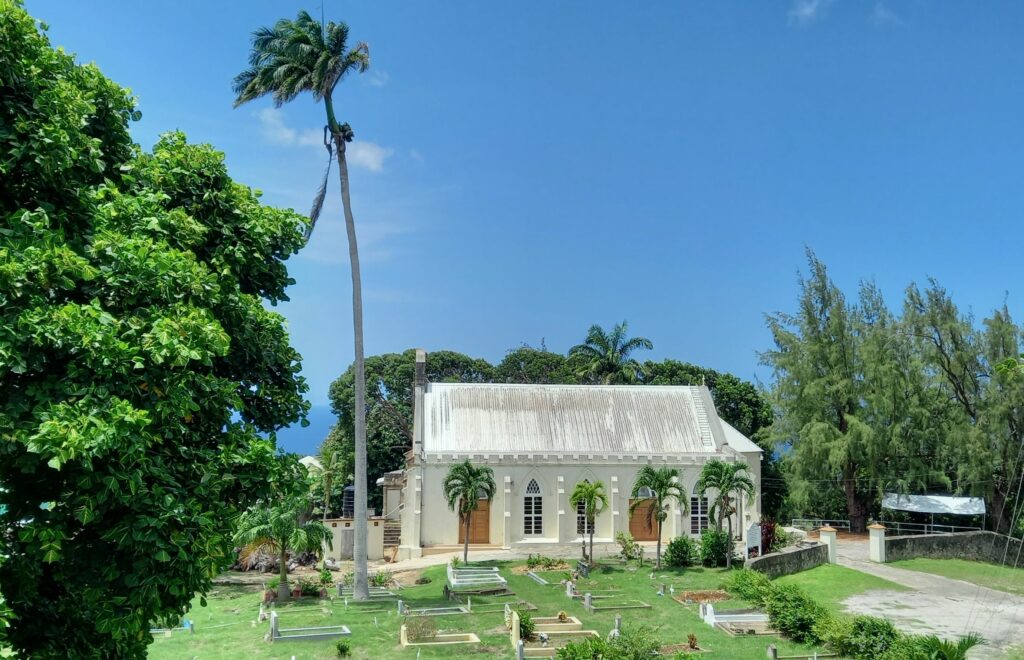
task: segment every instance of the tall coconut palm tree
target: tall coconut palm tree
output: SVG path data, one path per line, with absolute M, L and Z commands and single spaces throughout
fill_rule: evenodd
M 580 361 L 581 365 L 580 376 L 602 384 L 625 384 L 637 382 L 643 375 L 643 368 L 638 361 L 629 356 L 638 349 L 652 350 L 654 344 L 648 339 L 641 337 L 627 338 L 628 323 L 624 321 L 614 326 L 610 334 L 598 325 L 592 325 L 583 344 L 572 347 L 569 351 L 569 356 Z
M 350 198 L 346 146 L 355 137 L 349 123 L 339 123 L 334 108 L 334 93 L 338 84 L 351 72 L 365 73 L 369 66 L 369 48 L 364 42 L 348 49 L 348 27 L 345 23 L 318 22 L 305 11 L 300 11 L 295 20 L 281 19 L 271 27 L 261 27 L 252 34 L 249 67 L 234 78 L 235 107 L 269 94 L 278 108 L 306 92 L 312 94 L 314 101 L 324 103 L 327 122 L 324 131 L 324 145 L 328 152 L 328 164 L 311 209 L 307 240 L 322 210 L 332 156 L 337 157 L 351 269 L 354 340 L 355 386 L 354 431 L 355 436 L 354 559 L 355 568 L 354 599 L 368 599 L 367 560 L 367 502 L 365 400 L 365 377 L 360 264 L 355 227 Z
M 307 503 L 300 498 L 290 498 L 276 504 L 260 506 L 246 511 L 240 518 L 234 542 L 242 548 L 242 560 L 260 551 L 272 552 L 278 556 L 280 581 L 277 593 L 280 600 L 288 599 L 290 592 L 288 584 L 288 553 L 321 552 L 325 545 L 331 548 L 332 534 L 321 521 L 306 519 Z
M 715 491 L 714 497 L 710 499 L 709 513 L 716 519 L 716 528 L 721 531 L 723 518 L 728 522 L 728 549 L 726 559 L 726 566 L 731 568 L 733 539 L 732 530 L 732 515 L 736 512 L 735 503 L 742 495 L 746 495 L 748 503 L 753 503 L 756 493 L 756 488 L 749 474 L 747 464 L 740 462 L 728 462 L 717 459 L 713 459 L 704 465 L 696 487 L 702 496 L 706 497 L 709 490 Z
M 492 500 L 496 491 L 492 468 L 486 466 L 476 467 L 467 460 L 451 466 L 442 484 L 444 494 L 449 508 L 458 514 L 460 523 L 464 526 L 464 562 L 468 562 L 471 514 L 476 510 L 480 499 Z
M 644 466 L 638 472 L 631 494 L 633 501 L 630 506 L 630 516 L 641 506 L 647 506 L 647 525 L 657 524 L 656 568 L 661 569 L 661 547 L 663 522 L 667 519 L 670 505 L 673 500 L 685 514 L 686 504 L 681 490 L 678 485 L 679 474 L 677 469 L 665 467 L 655 469 L 651 466 Z M 650 491 L 650 497 L 643 498 L 640 493 Z
M 594 563 L 594 556 L 593 541 L 595 529 L 596 518 L 608 507 L 609 501 L 605 491 L 605 486 L 600 480 L 592 483 L 586 479 L 576 484 L 570 498 L 570 505 L 577 509 L 582 502 L 584 509 L 584 513 L 586 524 L 586 530 L 589 534 L 589 562 Z

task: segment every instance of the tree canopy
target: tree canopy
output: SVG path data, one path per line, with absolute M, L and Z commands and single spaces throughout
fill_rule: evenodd
M 144 655 L 152 624 L 184 615 L 195 593 L 206 593 L 216 572 L 232 563 L 232 520 L 271 484 L 276 466 L 273 432 L 305 416 L 298 354 L 290 347 L 282 317 L 262 305 L 284 300 L 289 278 L 283 261 L 302 246 L 306 220 L 296 213 L 263 206 L 258 193 L 230 179 L 222 155 L 209 146 L 190 144 L 181 133 L 164 134 L 151 153 L 144 153 L 129 139 L 128 124 L 140 116 L 129 93 L 104 77 L 95 66 L 78 66 L 70 55 L 52 48 L 34 20 L 17 5 L 5 0 L 0 9 L 0 438 L 0 480 L 3 484 L 0 587 L 14 618 L 0 640 L 21 655 L 36 657 L 138 657 Z

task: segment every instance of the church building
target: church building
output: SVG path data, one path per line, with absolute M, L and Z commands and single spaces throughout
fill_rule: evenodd
M 627 531 L 640 541 L 656 541 L 656 527 L 648 527 L 642 506 L 630 516 L 631 494 L 637 471 L 646 465 L 677 468 L 680 488 L 685 494 L 686 510 L 673 504 L 662 534 L 663 544 L 680 535 L 697 536 L 710 525 L 708 500 L 694 489 L 703 465 L 711 459 L 745 462 L 758 491 L 753 503 L 739 501 L 732 525 L 737 536 L 761 518 L 760 448 L 718 416 L 708 389 L 703 386 L 526 385 L 479 383 L 428 383 L 425 376 L 425 352 L 417 351 L 413 443 L 406 470 L 400 508 L 401 536 L 398 559 L 410 558 L 462 544 L 464 528 L 445 502 L 442 484 L 450 466 L 465 460 L 492 468 L 497 489 L 493 501 L 481 500 L 470 521 L 469 542 L 475 546 L 564 555 L 580 552 L 581 539 L 590 533 L 582 510 L 569 505 L 572 492 L 578 481 L 602 481 L 610 504 L 595 521 L 595 555 L 616 553 L 615 535 Z

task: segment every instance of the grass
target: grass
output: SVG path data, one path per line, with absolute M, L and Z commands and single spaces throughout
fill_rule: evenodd
M 735 638 L 708 626 L 699 619 L 696 605 L 684 605 L 656 593 L 661 582 L 674 587 L 676 592 L 720 588 L 725 569 L 694 568 L 661 570 L 652 575 L 651 568 L 615 565 L 593 571 L 591 578 L 578 581 L 580 592 L 617 589 L 622 592 L 600 604 L 641 600 L 652 605 L 651 609 L 621 610 L 624 625 L 649 625 L 663 645 L 685 643 L 690 632 L 696 635 L 701 646 L 711 650 L 700 658 L 762 658 L 769 643 L 776 643 L 782 655 L 810 652 L 812 648 L 774 637 Z M 265 642 L 268 623 L 256 623 L 260 597 L 258 591 L 247 587 L 220 588 L 210 595 L 207 607 L 201 607 L 197 600 L 189 617 L 197 625 L 195 634 L 176 632 L 169 637 L 157 636 L 148 653 L 154 659 L 196 658 L 211 660 L 243 657 L 266 658 L 335 658 L 334 641 L 310 641 Z M 398 642 L 401 620 L 392 601 L 347 606 L 338 599 L 320 604 L 311 598 L 298 604 L 279 607 L 281 628 L 346 624 L 353 632 L 348 639 L 355 658 L 416 658 L 416 649 L 402 649 Z M 421 647 L 420 658 L 433 658 L 471 657 L 512 658 L 512 650 L 499 606 L 491 612 L 475 611 L 508 598 L 473 598 L 473 614 L 433 616 L 439 632 L 475 632 L 483 643 L 437 648 Z M 514 575 L 508 569 L 519 563 L 498 563 L 516 596 L 539 607 L 534 616 L 554 616 L 562 609 L 604 637 L 613 626 L 616 610 L 586 613 L 581 602 L 568 599 L 561 588 L 540 585 L 524 575 Z M 409 607 L 437 606 L 445 581 L 445 568 L 437 565 L 423 573 L 433 582 L 404 588 L 398 593 Z M 821 568 L 799 575 L 800 583 L 825 584 L 829 578 L 815 576 Z M 749 607 L 748 603 L 736 599 L 716 604 L 716 608 Z
M 803 588 L 816 600 L 835 612 L 843 611 L 842 601 L 854 595 L 873 590 L 908 591 L 906 587 L 865 573 L 833 564 L 826 564 L 816 568 L 798 573 L 781 577 L 775 581 L 781 584 L 796 584 Z
M 966 582 L 1017 595 L 1024 595 L 1024 568 L 1015 568 L 968 560 L 915 558 L 915 559 L 893 562 L 889 565 L 900 568 L 937 575 Z

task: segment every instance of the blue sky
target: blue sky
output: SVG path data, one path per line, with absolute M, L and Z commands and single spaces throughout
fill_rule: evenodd
M 762 315 L 793 308 L 805 245 L 814 249 L 848 292 L 863 278 L 873 278 L 896 306 L 907 283 L 936 276 L 960 303 L 982 316 L 1005 299 L 1020 314 L 1024 143 L 1024 4 L 931 2 L 572 2 L 325 2 L 326 16 L 350 23 L 352 38 L 371 44 L 372 71 L 341 84 L 339 113 L 357 132 L 351 151 L 353 202 L 362 250 L 367 352 L 450 348 L 494 361 L 522 342 L 562 351 L 580 340 L 590 324 L 629 320 L 632 331 L 654 340 L 653 358 L 674 357 L 749 377 L 768 378 L 756 355 L 771 344 Z M 137 93 L 143 117 L 133 134 L 147 148 L 161 131 L 178 128 L 225 151 L 233 178 L 264 190 L 266 202 L 306 211 L 325 161 L 322 109 L 306 97 L 278 111 L 265 102 L 232 110 L 231 78 L 245 65 L 251 29 L 321 3 L 263 2 L 31 2 L 28 10 L 51 25 L 51 39 Z M 316 405 L 325 405 L 328 385 L 351 361 L 350 281 L 336 183 L 312 243 L 289 266 L 297 282 L 283 306 Z M 286 448 L 309 452 L 326 430 L 330 415 L 319 410 L 310 429 L 281 435 Z

